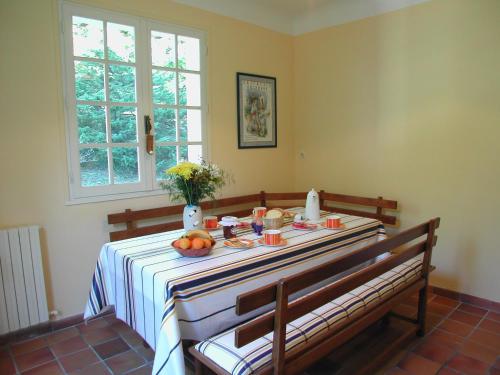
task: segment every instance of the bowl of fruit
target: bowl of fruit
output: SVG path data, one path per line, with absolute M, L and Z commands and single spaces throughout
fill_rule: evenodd
M 216 242 L 211 235 L 207 232 L 203 230 L 190 230 L 178 239 L 172 242 L 172 247 L 179 253 L 184 256 L 189 257 L 199 257 L 208 255 Z

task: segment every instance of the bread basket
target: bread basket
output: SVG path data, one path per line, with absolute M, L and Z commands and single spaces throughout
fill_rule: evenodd
M 269 218 L 263 217 L 262 220 L 265 228 L 268 229 L 279 229 L 283 227 L 284 223 L 284 218 L 282 215 L 281 217 L 275 218 Z

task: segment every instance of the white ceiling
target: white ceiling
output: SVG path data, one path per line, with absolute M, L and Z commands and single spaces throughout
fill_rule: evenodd
M 312 31 L 392 11 L 430 0 L 173 0 L 173 1 L 227 16 L 277 31 L 293 35 L 298 35 Z

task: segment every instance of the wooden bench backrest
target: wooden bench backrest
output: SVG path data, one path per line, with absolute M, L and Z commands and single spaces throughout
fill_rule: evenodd
M 282 373 L 285 365 L 285 350 L 286 324 L 291 322 L 321 306 L 335 299 L 412 258 L 424 252 L 422 278 L 418 281 L 427 280 L 432 249 L 438 238 L 433 234 L 441 221 L 437 218 L 407 230 L 395 236 L 358 250 L 316 267 L 282 279 L 278 282 L 268 285 L 238 296 L 236 302 L 236 314 L 241 315 L 276 301 L 276 309 L 269 313 L 238 327 L 235 333 L 235 346 L 239 348 L 269 333 L 274 331 L 273 354 L 273 364 L 275 373 Z M 302 298 L 289 302 L 288 296 L 343 272 L 387 252 L 391 252 L 402 246 L 406 246 L 404 250 L 366 267 L 327 286 L 313 292 Z M 310 349 L 306 344 L 303 349 L 295 350 L 294 357 Z M 426 238 L 408 247 L 411 242 L 425 235 Z
M 396 217 L 394 216 L 384 214 L 384 209 L 389 209 L 393 210 L 397 209 L 397 201 L 383 199 L 383 197 L 374 198 L 360 197 L 348 195 L 328 193 L 321 190 L 320 195 L 320 207 L 322 210 L 347 214 L 357 216 L 362 216 L 377 219 L 386 224 L 395 225 L 396 223 Z M 351 209 L 330 205 L 330 203 L 337 203 L 375 208 L 375 212 L 368 212 L 357 209 Z
M 349 214 L 350 215 L 368 217 L 377 219 L 386 224 L 394 225 L 396 222 L 396 216 L 386 215 L 383 212 L 384 209 L 397 209 L 397 201 L 384 199 L 383 197 L 371 198 L 348 195 L 329 193 L 322 190 L 318 192 L 320 204 L 320 209 L 327 211 Z M 299 201 L 305 201 L 307 197 L 307 192 L 277 193 L 266 193 L 262 191 L 261 196 L 264 203 L 263 206 L 274 206 L 268 201 L 284 201 L 288 200 Z M 357 208 L 347 208 L 330 205 L 333 203 L 339 203 L 343 205 L 353 205 Z M 358 206 L 369 208 L 375 208 L 375 212 L 360 210 Z M 288 208 L 293 206 L 286 206 L 279 206 L 282 208 Z
M 125 223 L 127 229 L 110 232 L 110 240 L 114 241 L 172 230 L 179 229 L 183 227 L 182 221 L 175 221 L 138 227 L 137 222 L 143 220 L 165 218 L 182 214 L 185 205 L 177 205 L 133 211 L 128 209 L 122 213 L 108 214 L 108 224 L 118 224 Z M 225 208 L 238 205 L 247 204 L 261 205 L 261 194 L 248 195 L 221 199 L 212 201 L 205 201 L 200 204 L 203 210 Z M 225 209 L 224 215 L 239 216 L 246 216 L 252 213 L 250 209 L 235 211 Z
M 115 241 L 182 228 L 183 224 L 179 220 L 150 225 L 138 226 L 137 222 L 142 220 L 161 219 L 181 215 L 185 205 L 176 205 L 135 211 L 127 209 L 123 213 L 108 214 L 108 224 L 126 224 L 126 229 L 110 232 L 110 240 Z M 397 202 L 380 198 L 370 198 L 328 193 L 319 191 L 320 206 L 322 210 L 378 219 L 384 223 L 394 225 L 397 217 L 383 214 L 383 209 L 397 209 Z M 305 201 L 307 192 L 285 193 L 268 193 L 261 191 L 260 193 L 202 202 L 201 206 L 203 210 L 222 209 L 222 214 L 217 215 L 245 216 L 251 214 L 251 209 L 235 210 L 231 207 L 246 204 L 257 206 L 273 207 L 273 201 Z M 330 202 L 340 203 L 344 205 L 353 205 L 377 209 L 373 212 L 330 206 Z M 280 205 L 281 208 L 288 208 L 294 205 Z

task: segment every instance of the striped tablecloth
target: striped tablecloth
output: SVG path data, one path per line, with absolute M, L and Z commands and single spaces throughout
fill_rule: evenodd
M 340 215 L 345 226 L 344 230 L 336 231 L 320 228 L 313 231 L 294 230 L 288 223 L 282 228 L 283 236 L 287 241 L 287 245 L 282 247 L 270 247 L 258 245 L 251 249 L 239 250 L 224 247 L 221 229 L 212 233 L 217 242 L 209 256 L 198 258 L 181 257 L 169 244 L 182 234 L 183 229 L 105 244 L 101 250 L 92 282 L 90 294 L 85 311 L 85 319 L 100 313 L 106 306 L 114 305 L 117 317 L 135 329 L 155 351 L 153 374 L 184 374 L 184 363 L 181 339 L 202 340 L 252 317 L 266 310 L 256 311 L 243 316 L 236 316 L 234 308 L 237 295 L 278 280 L 282 277 L 310 268 L 385 238 L 384 226 L 377 220 L 346 215 Z M 239 231 L 239 236 L 251 239 L 257 239 L 256 235 L 249 229 Z M 293 212 L 303 212 L 303 208 L 294 208 Z M 322 211 L 322 218 L 328 214 Z

